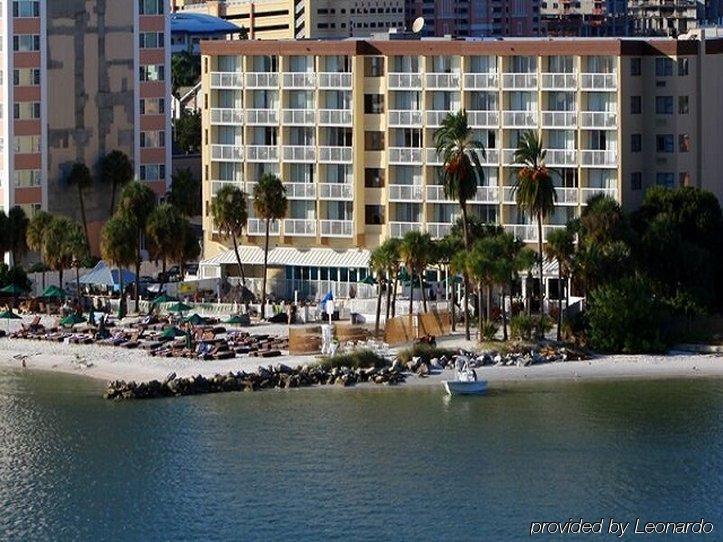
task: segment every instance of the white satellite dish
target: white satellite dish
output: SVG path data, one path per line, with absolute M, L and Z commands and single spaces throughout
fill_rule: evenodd
M 415 33 L 420 33 L 423 29 L 425 24 L 425 20 L 423 17 L 419 17 L 414 20 L 414 21 L 412 25 L 412 31 Z

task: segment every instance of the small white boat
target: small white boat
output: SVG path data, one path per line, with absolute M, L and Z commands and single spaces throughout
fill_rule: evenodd
M 471 369 L 465 364 L 464 368 L 457 371 L 457 380 L 451 381 L 443 381 L 443 385 L 446 391 L 450 395 L 475 395 L 484 394 L 487 390 L 487 381 L 483 380 L 478 380 L 475 371 Z

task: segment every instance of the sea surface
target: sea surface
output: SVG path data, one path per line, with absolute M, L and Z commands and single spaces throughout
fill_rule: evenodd
M 706 520 L 716 528 L 711 535 L 648 536 L 627 534 L 623 540 L 723 540 L 723 380 L 702 380 L 519 385 L 481 398 L 444 398 L 441 389 L 333 389 L 223 394 L 141 402 L 108 402 L 101 399 L 102 386 L 96 382 L 54 374 L 0 371 L 0 540 L 483 540 L 613 540 L 613 536 L 530 536 L 531 522 L 578 520 L 629 522 Z

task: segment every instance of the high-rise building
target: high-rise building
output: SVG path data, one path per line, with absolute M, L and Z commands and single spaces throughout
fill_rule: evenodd
M 624 36 L 629 34 L 629 20 L 627 12 L 627 0 L 541 0 L 541 15 L 544 34 L 557 37 L 566 36 L 590 37 L 613 36 Z
M 1 72 L 0 97 L 2 116 L 0 164 L 0 205 L 6 209 L 18 204 L 30 216 L 39 209 L 80 218 L 77 191 L 67 186 L 67 173 L 74 162 L 83 162 L 94 172 L 100 158 L 115 149 L 125 152 L 134 163 L 136 177 L 148 183 L 159 194 L 165 193 L 170 175 L 170 56 L 167 0 L 127 0 L 71 2 L 28 0 L 14 0 L 0 3 L 0 68 Z M 97 251 L 99 229 L 108 217 L 110 208 L 109 186 L 99 179 L 85 193 L 85 207 L 92 248 Z
M 468 206 L 470 214 L 501 225 L 528 243 L 537 241 L 537 228 L 516 205 L 513 193 L 517 169 L 513 152 L 525 130 L 540 133 L 558 193 L 557 205 L 544 226 L 544 234 L 578 216 L 592 195 L 607 194 L 629 209 L 640 204 L 646 187 L 690 185 L 712 190 L 723 202 L 723 156 L 718 150 L 723 134 L 723 105 L 717 82 L 723 70 L 723 39 L 556 39 L 475 41 L 447 40 L 239 41 L 202 43 L 202 85 L 209 98 L 203 113 L 204 276 L 217 276 L 235 263 L 235 255 L 216 233 L 209 211 L 212 198 L 220 187 L 231 184 L 252 195 L 254 183 L 266 172 L 277 173 L 285 183 L 290 204 L 286 218 L 270 225 L 276 248 L 273 261 L 292 280 L 336 281 L 350 287 L 362 271 L 359 262 L 384 239 L 420 229 L 441 238 L 459 214 L 459 205 L 447 199 L 439 180 L 441 163 L 432 138 L 445 115 L 465 108 L 476 139 L 485 143 L 484 178 Z M 259 264 L 265 226 L 251 207 L 243 255 L 248 263 Z
M 404 0 L 218 0 L 200 1 L 174 0 L 174 8 L 179 10 L 199 12 L 226 19 L 247 30 L 249 39 L 293 39 L 316 38 L 367 37 L 373 33 L 396 28 L 401 29 L 405 26 L 404 8 L 405 4 Z
M 699 18 L 703 20 L 705 16 L 703 4 L 698 0 L 628 0 L 628 11 L 631 19 L 633 34 L 640 36 L 669 36 L 676 37 L 698 27 Z

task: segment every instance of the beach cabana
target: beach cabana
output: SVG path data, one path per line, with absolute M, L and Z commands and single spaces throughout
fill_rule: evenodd
M 176 312 L 180 314 L 184 312 L 188 311 L 192 309 L 192 307 L 182 302 L 177 302 L 170 306 L 167 310 L 170 312 Z
M 184 318 L 184 322 L 189 323 L 195 326 L 200 325 L 206 324 L 206 320 L 202 317 L 195 313 L 185 319 Z
M 112 269 L 103 261 L 99 261 L 91 271 L 80 277 L 79 283 L 85 285 L 111 288 L 117 291 L 120 287 L 120 280 L 122 272 L 123 285 L 127 285 L 135 281 L 135 274 L 125 269 L 120 270 L 116 269 Z

